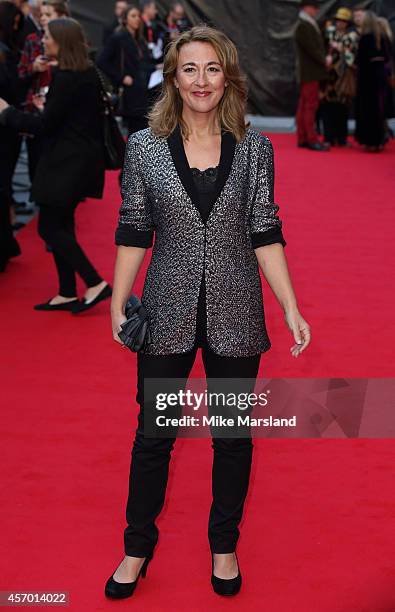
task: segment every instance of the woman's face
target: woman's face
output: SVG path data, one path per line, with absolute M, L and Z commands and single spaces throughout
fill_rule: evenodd
M 361 10 L 357 9 L 359 10 L 355 10 L 353 16 L 355 25 L 358 27 L 362 26 L 363 21 L 365 13 L 365 11 Z
M 40 18 L 40 24 L 43 29 L 44 29 L 51 20 L 59 18 L 59 14 L 56 11 L 53 6 L 48 5 L 44 5 L 41 7 Z
M 345 32 L 346 31 L 348 26 L 348 22 L 343 20 L 336 20 L 336 27 L 337 31 L 341 32 Z
M 126 26 L 130 29 L 134 31 L 138 31 L 140 24 L 140 13 L 138 9 L 131 9 L 128 13 L 126 19 Z
M 176 74 L 174 81 L 175 85 L 178 89 L 184 104 L 192 110 L 196 112 L 209 112 L 215 108 L 219 103 L 224 93 L 226 85 L 226 81 L 224 73 L 217 54 L 214 48 L 210 43 L 195 41 L 183 45 L 180 49 Z
M 58 56 L 59 50 L 59 46 L 56 42 L 52 37 L 49 31 L 48 27 L 46 27 L 44 36 L 43 40 L 45 51 L 45 55 L 50 58 L 57 58 Z

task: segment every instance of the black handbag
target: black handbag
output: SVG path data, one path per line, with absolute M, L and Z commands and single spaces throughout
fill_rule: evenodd
M 123 168 L 126 146 L 125 140 L 122 134 L 114 114 L 111 99 L 111 95 L 106 90 L 103 77 L 99 69 L 95 66 L 100 81 L 102 100 L 103 128 L 104 146 L 105 168 L 111 170 L 115 170 Z
M 121 324 L 121 331 L 118 332 L 118 336 L 122 341 L 131 351 L 136 352 L 146 348 L 152 341 L 149 326 L 149 319 L 147 311 L 137 296 L 132 294 L 127 303 L 125 309 L 125 315 L 128 320 Z

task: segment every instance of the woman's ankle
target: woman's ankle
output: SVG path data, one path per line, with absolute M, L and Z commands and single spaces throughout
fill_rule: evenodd
M 51 302 L 55 302 L 54 301 L 58 303 L 61 302 L 66 302 L 78 299 L 77 295 L 73 296 L 64 296 L 60 294 L 59 294 L 52 298 Z
M 86 291 L 93 289 L 95 289 L 104 284 L 105 285 L 109 283 L 103 279 L 94 285 L 88 286 L 86 287 Z

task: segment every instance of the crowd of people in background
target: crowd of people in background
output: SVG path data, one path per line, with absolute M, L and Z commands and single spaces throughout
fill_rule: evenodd
M 302 0 L 302 5 L 295 31 L 300 92 L 296 118 L 298 146 L 317 151 L 327 151 L 332 146 L 348 146 L 348 119 L 352 113 L 355 117 L 355 140 L 371 152 L 379 152 L 393 135 L 386 119 L 393 116 L 393 83 L 394 67 L 392 61 L 392 46 L 393 36 L 388 20 L 358 5 L 351 10 L 344 7 L 337 10 L 333 19 L 327 21 L 320 27 L 316 19 L 320 4 L 314 0 Z
M 138 4 L 115 0 L 113 20 L 103 28 L 102 47 L 88 66 L 81 54 L 77 64 L 84 65 L 85 79 L 74 78 L 64 99 L 81 106 L 66 115 L 71 133 L 65 133 L 65 105 L 59 103 L 59 96 L 65 86 L 68 70 L 77 76 L 74 52 L 68 40 L 81 36 L 66 0 L 0 0 L 0 112 L 0 138 L 0 271 L 4 270 L 9 259 L 22 252 L 14 234 L 24 224 L 17 221 L 16 215 L 34 213 L 34 204 L 40 207 L 39 231 L 47 251 L 53 254 L 59 281 L 59 294 L 48 303 L 38 307 L 72 307 L 67 303 L 76 301 L 75 272 L 87 283 L 84 306 L 95 303 L 110 292 L 109 285 L 100 277 L 77 242 L 73 215 L 78 202 L 87 197 L 101 197 L 101 188 L 93 189 L 102 184 L 102 166 L 99 153 L 100 122 L 82 101 L 82 92 L 100 76 L 112 94 L 117 115 L 122 118 L 126 135 L 147 127 L 147 112 L 161 90 L 163 59 L 167 44 L 192 25 L 181 2 L 174 2 L 163 20 L 159 19 L 155 0 L 143 0 Z M 339 8 L 331 19 L 322 24 L 317 21 L 319 6 L 316 0 L 302 0 L 295 32 L 298 80 L 300 93 L 296 117 L 298 146 L 317 151 L 326 151 L 332 146 L 348 146 L 348 118 L 354 115 L 356 122 L 355 139 L 369 151 L 381 151 L 392 134 L 386 118 L 393 116 L 393 99 L 392 32 L 387 20 L 360 6 Z M 33 207 L 14 200 L 13 179 L 23 140 L 26 146 Z M 80 182 L 81 190 L 68 191 L 65 187 L 60 195 L 61 204 L 55 207 L 56 194 L 47 187 L 52 180 L 58 193 L 65 183 L 62 174 L 69 186 Z M 50 53 L 51 28 L 61 39 L 55 43 L 56 53 Z M 70 25 L 64 31 L 57 26 L 63 19 Z M 89 163 L 96 167 L 99 174 L 93 179 Z M 84 134 L 85 144 L 69 135 Z M 93 150 L 99 161 L 87 163 Z M 87 93 L 87 99 L 98 110 L 99 97 L 93 102 Z M 7 106 L 17 109 L 19 113 L 10 112 Z
M 178 2 L 172 4 L 165 20 L 160 21 L 155 1 L 143 0 L 139 4 L 129 3 L 119 0 L 115 4 L 114 21 L 104 29 L 103 49 L 97 60 L 98 65 L 110 81 L 115 91 L 119 93 L 117 109 L 119 115 L 123 117 L 129 134 L 147 127 L 146 113 L 160 91 L 160 79 L 150 79 L 151 75 L 163 67 L 163 54 L 168 43 L 192 25 L 186 16 L 183 5 Z
M 110 287 L 99 275 L 78 243 L 75 233 L 74 213 L 77 205 L 87 197 L 102 197 L 103 167 L 99 143 L 102 136 L 102 126 L 97 114 L 101 103 L 98 91 L 100 77 L 87 68 L 81 55 L 78 61 L 79 69 L 74 66 L 76 25 L 66 0 L 1 0 L 0 5 L 0 112 L 0 183 L 0 271 L 4 271 L 10 258 L 20 255 L 22 251 L 14 233 L 25 224 L 17 221 L 16 214 L 33 214 L 36 205 L 39 209 L 39 234 L 45 243 L 46 250 L 53 255 L 59 282 L 59 294 L 46 303 L 36 305 L 37 310 L 64 309 L 82 310 L 109 296 Z M 152 72 L 160 73 L 165 45 L 181 32 L 192 27 L 180 2 L 173 3 L 164 22 L 158 20 L 155 2 L 144 1 L 137 5 L 118 0 L 114 8 L 114 20 L 104 29 L 102 50 L 94 62 L 101 68 L 118 100 L 116 107 L 117 114 L 122 116 L 129 134 L 147 126 L 146 112 L 160 90 L 160 78 L 150 86 Z M 17 202 L 14 197 L 13 179 L 23 140 L 26 144 L 31 191 L 30 200 L 33 205 Z M 48 38 L 52 38 L 51 32 L 62 18 L 69 25 L 55 44 L 56 53 L 48 53 Z M 78 302 L 76 294 L 76 272 L 87 285 L 83 303 Z M 86 91 L 89 83 L 97 82 L 96 100 Z M 70 72 L 74 80 L 68 82 Z
M 39 151 L 33 170 L 31 195 L 39 208 L 38 232 L 43 241 L 50 247 L 58 277 L 59 294 L 49 300 L 34 306 L 36 310 L 71 310 L 78 313 L 111 295 L 111 287 L 96 270 L 77 240 L 74 216 L 76 207 L 87 198 L 102 198 L 104 185 L 105 161 L 101 83 L 95 67 L 88 54 L 88 46 L 83 29 L 78 21 L 59 13 L 64 6 L 59 6 L 58 0 L 45 0 L 45 4 L 56 9 L 46 24 L 43 37 L 39 37 L 37 53 L 31 56 L 32 64 L 37 66 L 38 70 L 31 69 L 26 83 L 17 75 L 21 65 L 21 53 L 18 53 L 23 16 L 19 8 L 9 1 L 0 2 L 0 17 L 7 26 L 8 45 L 3 47 L 7 52 L 9 60 L 1 81 L 0 120 L 2 135 L 11 145 L 22 133 L 37 140 L 35 149 Z M 6 214 L 2 212 L 1 243 L 2 266 L 20 250 Z M 6 176 L 2 175 L 0 207 L 4 211 L 9 212 L 12 196 L 10 165 L 8 161 Z M 45 80 L 50 83 L 46 96 L 32 88 L 36 79 L 41 88 L 40 76 L 49 71 Z M 82 302 L 77 298 L 76 273 L 87 285 Z M 29 40 L 29 35 L 21 42 L 22 53 Z M 49 12 L 44 10 L 42 14 L 47 19 Z

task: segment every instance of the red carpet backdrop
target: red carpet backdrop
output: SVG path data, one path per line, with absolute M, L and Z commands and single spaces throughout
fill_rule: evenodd
M 104 582 L 123 557 L 123 535 L 131 444 L 137 424 L 136 381 L 136 355 L 122 349 L 112 340 L 108 301 L 77 317 L 65 312 L 35 312 L 32 305 L 50 298 L 57 290 L 52 259 L 37 234 L 36 219 L 17 234 L 24 254 L 12 261 L 1 281 L 2 405 L 2 519 L 1 590 L 69 591 L 72 612 L 121 609 L 152 611 L 261 610 L 275 612 L 395 612 L 395 445 L 392 439 L 307 440 L 256 439 L 251 483 L 237 555 L 246 578 L 237 601 L 224 601 L 212 592 L 210 581 L 211 564 L 207 538 L 212 450 L 209 439 L 178 439 L 173 456 L 166 504 L 158 522 L 161 532 L 158 549 L 147 575 L 130 601 L 116 602 L 104 599 Z M 272 135 L 276 159 L 276 200 L 279 204 L 290 269 L 302 313 L 312 327 L 312 345 L 296 360 L 289 355 L 292 341 L 281 309 L 264 280 L 266 315 L 273 348 L 261 357 L 261 377 L 394 377 L 394 313 L 394 173 L 395 147 L 393 142 L 379 155 L 343 148 L 320 154 L 296 148 L 294 135 Z M 81 242 L 105 279 L 111 282 L 115 257 L 114 234 L 120 200 L 115 173 L 109 176 L 104 200 L 82 202 L 76 215 Z M 192 376 L 204 375 L 199 351 Z M 141 296 L 143 272 L 135 290 Z

